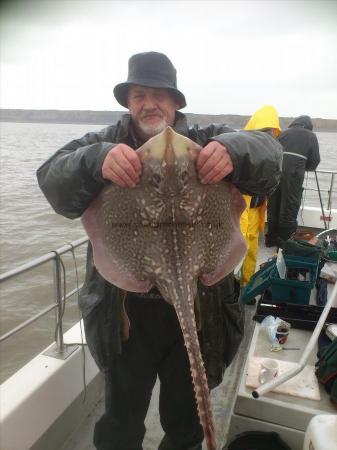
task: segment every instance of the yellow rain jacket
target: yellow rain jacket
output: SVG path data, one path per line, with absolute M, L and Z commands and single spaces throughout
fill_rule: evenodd
M 274 129 L 275 131 L 274 137 L 277 137 L 281 132 L 279 121 L 278 113 L 274 107 L 270 105 L 266 105 L 254 113 L 248 121 L 243 130 L 259 130 Z
M 247 252 L 243 262 L 241 278 L 241 286 L 246 285 L 255 271 L 258 249 L 259 230 L 264 231 L 265 221 L 265 214 L 267 202 L 266 198 L 259 199 L 248 195 L 243 195 L 246 202 L 246 210 L 241 214 L 240 225 L 241 231 L 247 243 Z M 245 126 L 243 130 L 254 130 L 271 131 L 274 137 L 277 137 L 281 131 L 278 114 L 275 108 L 270 105 L 266 105 L 254 113 Z

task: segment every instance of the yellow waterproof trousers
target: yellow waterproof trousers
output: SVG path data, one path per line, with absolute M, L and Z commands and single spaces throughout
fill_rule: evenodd
M 246 208 L 242 214 L 240 220 L 240 228 L 247 245 L 247 252 L 242 266 L 241 285 L 244 286 L 249 282 L 251 277 L 255 272 L 258 250 L 259 230 L 264 230 L 265 220 L 266 200 L 261 206 L 254 208 L 250 208 L 250 204 L 252 197 L 247 195 L 243 195 L 246 202 Z

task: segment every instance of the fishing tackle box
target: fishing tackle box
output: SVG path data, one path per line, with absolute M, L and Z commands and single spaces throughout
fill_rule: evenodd
M 242 302 L 246 303 L 262 293 L 268 289 L 270 292 L 271 301 L 274 303 L 282 303 L 286 302 L 300 304 L 309 304 L 311 294 L 311 290 L 315 287 L 318 269 L 318 258 L 312 258 L 296 255 L 284 255 L 284 260 L 286 267 L 286 274 L 297 272 L 303 275 L 300 279 L 296 279 L 280 278 L 276 263 L 276 256 L 263 265 L 261 269 L 253 275 L 250 281 L 243 289 L 241 297 Z

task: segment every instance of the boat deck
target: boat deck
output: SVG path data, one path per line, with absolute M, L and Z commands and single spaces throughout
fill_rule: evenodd
M 270 353 L 270 343 L 266 338 L 266 334 L 259 322 L 255 327 L 250 346 L 245 366 L 243 367 L 228 435 L 229 440 L 243 432 L 258 430 L 262 430 L 266 432 L 276 432 L 285 443 L 293 450 L 302 450 L 306 430 L 312 418 L 317 415 L 336 414 L 336 410 L 323 386 L 318 383 L 313 372 L 315 363 L 317 359 L 317 345 L 311 350 L 305 368 L 295 377 L 269 392 L 262 395 L 257 399 L 252 396 L 252 385 L 256 386 L 256 373 L 258 361 L 265 358 L 271 358 L 277 361 L 281 372 L 297 365 L 301 357 L 305 352 L 310 339 L 313 334 L 312 330 L 307 330 L 292 328 L 283 351 Z M 337 447 L 320 447 L 325 450 Z
M 230 419 L 233 408 L 239 381 L 239 376 L 245 361 L 254 327 L 255 323 L 251 320 L 255 310 L 255 306 L 246 305 L 246 330 L 244 340 L 236 357 L 225 373 L 224 379 L 221 385 L 211 391 L 211 399 L 215 422 L 216 436 L 218 447 L 220 450 L 226 442 Z M 101 399 L 94 410 L 90 414 L 72 434 L 60 450 L 94 450 L 95 448 L 92 442 L 93 432 L 95 423 L 104 412 L 104 399 Z M 163 436 L 163 432 L 160 424 L 158 412 L 159 383 L 157 380 L 153 393 L 145 424 L 147 429 L 143 444 L 144 450 L 156 450 Z
M 233 410 L 241 372 L 244 365 L 253 333 L 255 324 L 252 319 L 256 308 L 256 305 L 245 305 L 245 336 L 238 352 L 234 360 L 225 373 L 223 382 L 211 392 L 212 407 L 214 416 L 217 444 L 219 450 L 226 444 L 230 421 Z M 86 418 L 77 429 L 74 430 L 60 450 L 95 450 L 92 440 L 94 427 L 95 423 L 104 411 L 104 400 L 101 399 L 94 410 Z M 145 423 L 147 431 L 143 443 L 144 450 L 157 450 L 159 444 L 163 436 L 163 432 L 160 424 L 158 410 L 159 388 L 159 382 L 157 381 L 153 393 Z M 258 264 L 262 263 L 275 253 L 276 248 L 267 249 L 262 243 L 259 248 Z M 203 450 L 207 448 L 203 445 Z

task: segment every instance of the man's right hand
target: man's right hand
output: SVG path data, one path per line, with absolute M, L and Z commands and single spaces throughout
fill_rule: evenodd
M 122 187 L 135 187 L 139 180 L 142 168 L 140 159 L 136 152 L 132 148 L 125 144 L 120 143 L 111 149 L 108 153 L 102 165 L 102 174 L 103 178 L 109 180 Z

